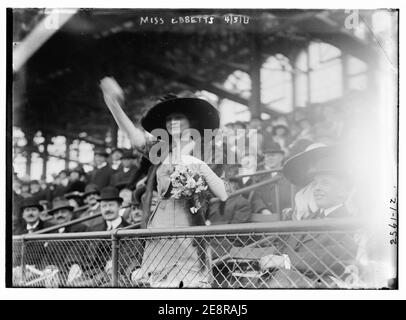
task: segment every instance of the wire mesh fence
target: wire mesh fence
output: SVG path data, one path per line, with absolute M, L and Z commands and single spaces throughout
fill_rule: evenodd
M 360 262 L 365 260 L 361 255 L 359 238 L 363 231 L 356 228 L 339 228 L 335 230 L 331 226 L 324 231 L 318 221 L 313 227 L 308 224 L 298 228 L 297 224 L 281 223 L 279 228 L 275 224 L 268 228 L 263 224 L 231 225 L 210 227 L 195 227 L 172 230 L 120 230 L 112 233 L 108 232 L 100 233 L 94 238 L 91 234 L 31 236 L 25 238 L 17 237 L 13 240 L 13 285 L 24 287 L 93 287 L 182 288 L 345 288 L 368 287 L 368 280 L 364 277 Z

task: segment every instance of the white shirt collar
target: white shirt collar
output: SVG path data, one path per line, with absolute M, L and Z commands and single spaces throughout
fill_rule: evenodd
M 32 225 L 27 223 L 26 228 L 28 231 L 34 230 L 39 224 L 40 221 L 38 220 L 33 224 Z
M 91 210 L 92 211 L 98 209 L 98 208 L 100 204 L 101 203 L 97 202 L 90 208 Z
M 107 162 L 103 162 L 101 165 L 97 166 L 97 169 L 100 169 L 106 166 L 107 166 Z
M 115 171 L 116 170 L 120 167 L 121 163 L 121 162 L 119 159 L 118 161 L 114 161 L 112 165 L 112 167 Z
M 331 213 L 339 208 L 343 206 L 343 204 L 339 204 L 339 205 L 332 207 L 323 210 L 324 214 L 325 218 L 326 217 Z
M 119 217 L 112 221 L 106 221 L 107 225 L 107 229 L 110 230 L 116 229 L 121 223 L 122 221 L 122 219 L 119 215 Z

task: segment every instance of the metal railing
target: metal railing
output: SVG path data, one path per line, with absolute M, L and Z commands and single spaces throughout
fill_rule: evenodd
M 283 221 L 271 223 L 255 223 L 164 229 L 117 230 L 110 232 L 74 233 L 68 234 L 33 234 L 13 237 L 13 286 L 20 287 L 150 287 L 237 288 L 350 288 L 371 286 L 364 265 L 360 265 L 360 247 L 357 240 L 363 232 L 358 221 L 353 219 L 322 219 L 303 221 Z

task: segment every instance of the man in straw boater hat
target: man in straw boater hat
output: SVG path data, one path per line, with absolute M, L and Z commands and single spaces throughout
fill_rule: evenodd
M 290 236 L 282 255 L 269 255 L 261 258 L 260 265 L 263 270 L 280 269 L 272 275 L 268 284 L 270 287 L 289 288 L 297 287 L 302 288 L 329 287 L 334 286 L 332 279 L 343 280 L 347 277 L 346 266 L 353 264 L 356 257 L 357 247 L 353 239 L 345 234 L 340 234 L 312 233 L 314 234 L 296 235 Z M 304 186 L 312 183 L 314 199 L 318 209 L 305 219 L 337 219 L 349 217 L 349 213 L 345 205 L 351 184 L 350 170 L 343 151 L 336 147 L 323 147 L 304 152 L 288 160 L 285 165 L 283 171 L 286 177 L 294 184 Z

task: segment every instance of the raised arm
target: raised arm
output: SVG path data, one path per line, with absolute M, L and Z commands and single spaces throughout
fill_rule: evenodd
M 103 92 L 104 99 L 106 104 L 113 116 L 117 124 L 122 131 L 126 133 L 131 142 L 132 147 L 145 154 L 145 148 L 149 134 L 145 131 L 136 127 L 130 119 L 125 113 L 122 108 L 122 104 L 124 100 L 124 94 L 122 89 L 119 85 L 114 78 L 108 77 L 104 77 L 100 83 L 100 87 Z
M 221 201 L 225 201 L 227 199 L 228 195 L 225 186 L 224 181 L 213 172 L 206 163 L 202 163 L 200 169 L 202 173 L 205 178 L 209 188 L 215 196 L 221 200 Z

